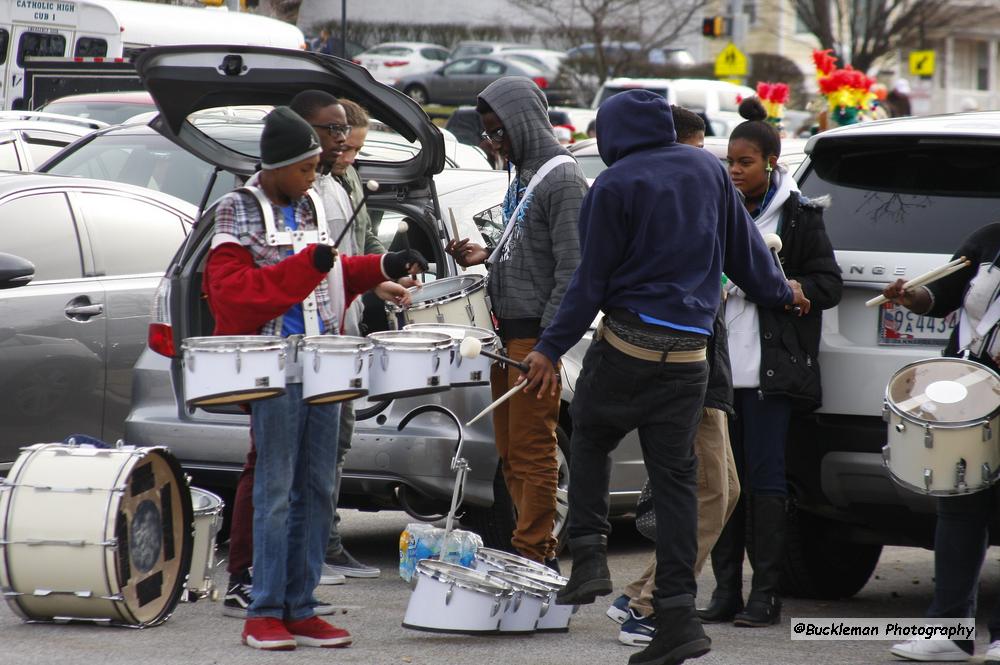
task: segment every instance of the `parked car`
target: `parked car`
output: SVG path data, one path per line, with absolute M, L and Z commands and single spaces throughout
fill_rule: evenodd
M 47 113 L 11 111 L 0 112 L 0 170 L 29 171 L 34 170 L 55 153 L 76 140 L 107 125 L 103 122 Z
M 28 173 L 0 172 L 0 308 L 4 313 L 0 336 L 0 388 L 6 397 L 0 406 L 4 435 L 0 444 L 0 474 L 8 470 L 24 445 L 62 440 L 71 433 L 82 433 L 112 441 L 121 438 L 132 391 L 132 367 L 145 345 L 152 294 L 196 215 L 194 206 L 164 194 L 108 182 Z
M 550 104 L 563 103 L 574 98 L 570 88 L 559 87 L 560 80 L 547 71 L 522 63 L 512 62 L 499 57 L 469 57 L 450 61 L 438 69 L 424 74 L 401 78 L 393 85 L 421 105 L 434 104 L 453 105 L 474 104 L 479 93 L 492 82 L 505 76 L 522 76 L 532 79 L 545 93 Z
M 606 80 L 594 97 L 592 108 L 598 108 L 607 98 L 625 90 L 638 89 L 648 90 L 666 98 L 670 104 L 676 104 L 695 111 L 702 111 L 710 115 L 720 112 L 737 112 L 740 100 L 757 94 L 752 88 L 726 82 L 707 79 L 666 79 L 621 77 Z
M 694 65 L 695 61 L 690 52 L 685 48 L 661 48 L 657 47 L 645 49 L 637 42 L 629 42 L 612 41 L 604 43 L 605 56 L 612 65 L 624 62 L 643 62 L 653 65 L 674 65 L 684 67 Z M 596 44 L 588 42 L 567 50 L 568 58 L 589 60 L 596 59 Z
M 522 44 L 498 42 L 474 41 L 459 41 L 452 49 L 448 59 L 449 61 L 472 56 L 496 55 L 505 50 L 517 50 L 532 47 Z
M 111 125 L 120 124 L 141 113 L 157 110 L 148 92 L 142 91 L 129 91 L 127 92 L 111 92 L 93 93 L 65 96 L 49 102 L 37 110 L 44 112 L 60 114 L 98 120 Z
M 890 479 L 881 454 L 888 435 L 882 416 L 886 387 L 893 374 L 908 362 L 938 356 L 956 321 L 919 316 L 898 306 L 866 307 L 865 302 L 895 278 L 909 279 L 944 263 L 969 233 L 995 220 L 1000 196 L 1000 166 L 995 147 L 1000 138 L 1000 112 L 892 119 L 826 131 L 809 139 L 798 181 L 805 196 L 831 196 L 831 205 L 823 217 L 843 273 L 844 291 L 839 306 L 825 313 L 819 360 L 822 370 L 823 405 L 816 413 L 793 420 L 789 436 L 786 463 L 790 494 L 788 549 L 783 585 L 786 592 L 811 597 L 847 597 L 863 587 L 875 567 L 883 545 L 933 546 L 935 498 L 903 488 Z M 1000 544 L 995 522 L 990 542 Z
M 391 85 L 401 78 L 410 75 L 419 74 L 437 69 L 449 58 L 449 51 L 443 47 L 435 44 L 419 42 L 391 42 L 378 45 L 355 56 L 353 60 L 366 68 L 376 80 Z
M 537 68 L 548 70 L 554 74 L 558 72 L 567 56 L 567 52 L 548 49 L 514 48 L 507 48 L 496 53 L 500 57 L 517 62 L 522 62 Z
M 454 214 L 459 235 L 489 245 L 498 238 L 500 205 L 508 184 L 505 172 L 444 169 L 444 147 L 441 135 L 417 104 L 388 87 L 372 86 L 366 72 L 357 65 L 308 53 L 270 52 L 250 47 L 239 49 L 239 56 L 255 59 L 255 79 L 242 81 L 219 74 L 218 63 L 234 52 L 221 47 L 151 49 L 137 59 L 137 68 L 158 96 L 164 115 L 156 127 L 178 144 L 201 148 L 209 144 L 184 121 L 194 109 L 187 105 L 212 93 L 214 103 L 237 104 L 264 97 L 279 103 L 307 87 L 328 89 L 355 99 L 402 136 L 414 137 L 422 149 L 403 162 L 358 161 L 362 178 L 378 180 L 381 186 L 369 199 L 369 208 L 383 242 L 393 250 L 406 243 L 424 253 L 431 265 L 426 280 L 441 279 L 461 272 L 442 247 L 454 235 L 449 218 Z M 213 231 L 213 209 L 208 209 L 189 240 L 173 260 L 155 296 L 149 346 L 136 364 L 132 411 L 126 423 L 126 438 L 136 444 L 167 444 L 200 486 L 214 488 L 225 495 L 232 492 L 249 446 L 248 417 L 238 409 L 217 407 L 188 409 L 184 405 L 179 342 L 188 337 L 212 334 L 212 318 L 200 295 L 202 272 Z M 449 464 L 456 436 L 452 423 L 439 417 L 419 418 L 400 433 L 397 426 L 410 410 L 425 403 L 445 404 L 464 421 L 491 401 L 489 388 L 479 387 L 377 403 L 356 402 L 358 422 L 353 446 L 346 460 L 341 505 L 370 509 L 401 509 L 423 519 L 447 512 L 455 478 Z M 495 546 L 508 546 L 514 516 L 497 461 L 491 421 L 487 418 L 465 429 L 463 454 L 472 466 L 464 490 L 463 521 Z M 612 476 L 612 510 L 616 515 L 632 511 L 645 477 L 636 436 L 630 435 L 615 454 Z M 559 517 L 555 530 L 562 536 L 566 522 L 567 444 L 572 425 L 566 407 L 571 399 L 587 339 L 564 359 L 560 449 Z M 239 153 L 219 142 L 201 154 L 238 175 L 249 175 L 256 162 L 255 153 Z M 404 218 L 410 223 L 404 240 L 397 229 Z M 181 88 L 192 94 L 176 95 Z

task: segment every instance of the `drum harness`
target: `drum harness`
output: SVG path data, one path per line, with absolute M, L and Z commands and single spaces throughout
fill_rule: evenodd
M 306 194 L 313 208 L 317 228 L 312 230 L 278 230 L 275 222 L 272 205 L 261 188 L 253 185 L 247 185 L 236 190 L 248 193 L 257 201 L 265 229 L 265 241 L 269 246 L 280 247 L 291 247 L 293 252 L 298 254 L 312 244 L 330 244 L 331 240 L 324 207 L 317 193 L 311 187 Z M 286 366 L 286 383 L 302 383 L 303 370 L 299 356 L 300 341 L 305 336 L 321 335 L 318 308 L 314 290 L 302 302 L 302 309 L 304 324 L 304 335 L 288 335 L 288 350 Z M 281 321 L 275 333 L 281 335 Z M 329 278 L 324 282 L 329 284 Z

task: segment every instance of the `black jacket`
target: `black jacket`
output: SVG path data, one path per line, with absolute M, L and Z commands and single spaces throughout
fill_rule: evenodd
M 761 351 L 760 390 L 765 394 L 789 396 L 798 412 L 812 411 L 822 403 L 820 370 L 817 358 L 822 324 L 822 311 L 838 305 L 842 292 L 842 277 L 822 219 L 823 205 L 794 194 L 784 203 L 779 229 L 782 245 L 779 257 L 787 277 L 800 282 L 805 295 L 811 302 L 810 314 L 799 317 L 781 308 L 759 308 Z
M 727 329 L 725 324 L 724 307 L 720 307 L 713 324 L 713 333 L 708 342 L 707 353 L 709 368 L 709 373 L 704 403 L 704 407 L 720 409 L 730 415 L 734 414 L 733 403 L 733 391 L 732 372 L 729 355 Z

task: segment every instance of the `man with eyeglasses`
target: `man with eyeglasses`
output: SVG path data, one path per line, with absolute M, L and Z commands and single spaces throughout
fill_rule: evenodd
M 583 173 L 568 151 L 557 142 L 549 121 L 544 93 L 526 77 L 504 77 L 487 86 L 478 97 L 477 108 L 486 130 L 481 135 L 516 172 L 503 203 L 504 234 L 490 250 L 466 240 L 453 239 L 445 249 L 464 267 L 485 263 L 489 269 L 488 290 L 503 342 L 511 359 L 522 360 L 555 315 L 580 256 L 577 226 L 580 206 L 587 187 Z M 503 475 L 518 516 L 511 543 L 521 555 L 558 569 L 554 533 L 558 472 L 556 431 L 560 412 L 560 394 L 538 396 L 520 391 L 493 412 L 496 441 Z M 495 364 L 490 376 L 494 399 L 512 388 L 520 375 L 516 368 Z

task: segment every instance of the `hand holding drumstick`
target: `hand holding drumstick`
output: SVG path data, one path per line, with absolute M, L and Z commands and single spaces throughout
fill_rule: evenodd
M 970 266 L 971 262 L 963 256 L 935 269 L 907 281 L 899 279 L 887 286 L 881 295 L 866 302 L 866 306 L 875 306 L 887 302 L 897 303 L 918 314 L 924 313 L 930 309 L 932 302 L 929 294 L 925 289 L 919 288 Z

